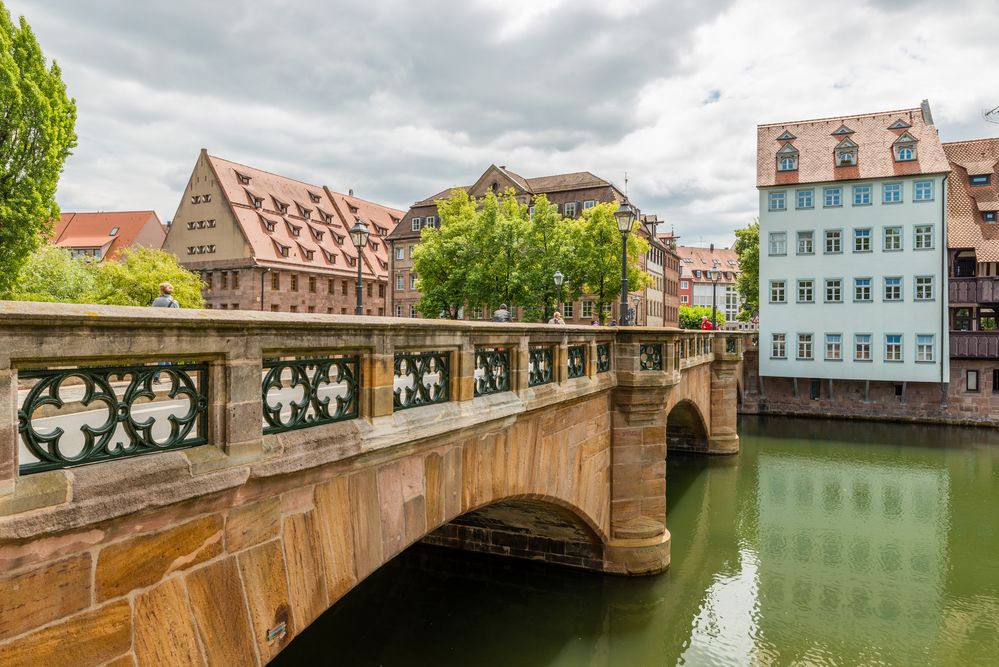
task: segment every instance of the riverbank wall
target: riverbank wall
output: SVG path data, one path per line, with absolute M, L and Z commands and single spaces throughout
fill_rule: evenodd
M 973 360 L 951 359 L 949 383 L 903 383 L 802 378 L 759 377 L 759 349 L 754 347 L 745 352 L 742 368 L 739 401 L 739 414 L 797 416 L 980 426 L 999 426 L 999 360 Z

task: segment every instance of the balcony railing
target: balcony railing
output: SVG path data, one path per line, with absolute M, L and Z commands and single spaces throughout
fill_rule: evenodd
M 988 303 L 999 303 L 999 277 L 968 277 L 964 278 L 948 278 L 948 297 L 950 305 Z
M 979 359 L 992 359 L 999 360 L 999 331 L 970 331 L 966 332 L 950 332 L 950 358 Z

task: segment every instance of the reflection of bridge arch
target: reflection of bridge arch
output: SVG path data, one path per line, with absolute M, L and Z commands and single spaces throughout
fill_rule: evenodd
M 688 399 L 684 399 L 677 402 L 668 413 L 666 423 L 667 449 L 674 447 L 687 450 L 706 450 L 708 445 L 708 431 L 705 420 L 698 405 L 693 401 Z

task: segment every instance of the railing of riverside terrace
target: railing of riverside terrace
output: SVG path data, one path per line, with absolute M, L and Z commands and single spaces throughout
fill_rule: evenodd
M 652 373 L 677 370 L 712 360 L 713 334 L 646 328 L 606 328 L 407 320 L 310 315 L 184 312 L 168 316 L 145 309 L 31 304 L 11 305 L 0 301 L 0 314 L 12 315 L 0 321 L 0 345 L 10 352 L 0 358 L 0 399 L 13 401 L 16 420 L 0 423 L 1 460 L 13 461 L 13 477 L 161 452 L 208 446 L 225 451 L 231 445 L 309 428 L 338 428 L 356 420 L 390 419 L 400 412 L 419 420 L 418 412 L 510 393 L 527 401 L 562 400 L 566 392 L 599 391 L 615 385 L 622 340 L 636 344 L 636 370 Z

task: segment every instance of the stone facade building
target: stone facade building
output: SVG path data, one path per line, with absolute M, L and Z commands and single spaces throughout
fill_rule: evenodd
M 392 314 L 404 317 L 420 317 L 417 306 L 421 296 L 415 286 L 417 277 L 413 271 L 412 252 L 419 243 L 422 228 L 439 226 L 436 201 L 448 198 L 455 190 L 466 190 L 471 197 L 484 197 L 488 191 L 502 192 L 512 188 L 519 201 L 528 205 L 534 196 L 544 194 L 566 218 L 579 218 L 584 210 L 599 203 L 624 201 L 624 194 L 613 184 L 588 172 L 580 172 L 532 178 L 525 178 L 502 166 L 491 165 L 472 185 L 449 188 L 413 204 L 388 238 L 391 247 L 389 272 L 391 284 Z M 675 270 L 667 267 L 677 264 L 666 247 L 656 239 L 655 228 L 659 221 L 653 215 L 640 217 L 639 235 L 650 242 L 650 250 L 642 260 L 642 268 L 652 276 L 652 284 L 632 296 L 638 297 L 638 324 L 653 326 L 676 326 L 676 312 L 667 312 L 666 294 L 675 290 Z M 597 317 L 594 300 L 584 297 L 564 305 L 564 315 L 567 323 L 588 324 Z M 617 319 L 619 315 L 619 298 L 611 306 L 611 317 Z M 469 319 L 487 318 L 487 313 L 477 311 L 468 314 Z
M 59 220 L 55 222 L 51 243 L 66 249 L 75 257 L 80 256 L 94 257 L 101 261 L 117 258 L 128 247 L 139 246 L 158 249 L 162 247 L 166 234 L 164 227 L 153 210 L 141 211 L 109 212 L 62 212 Z
M 347 314 L 355 313 L 358 254 L 347 233 L 358 218 L 365 222 L 371 232 L 367 246 L 360 253 L 364 315 L 388 315 L 388 252 L 386 238 L 402 217 L 401 211 L 355 197 L 352 192 L 343 194 L 209 155 L 202 149 L 162 247 L 178 256 L 181 264 L 202 274 L 206 307 L 226 310 L 247 309 L 288 312 Z

